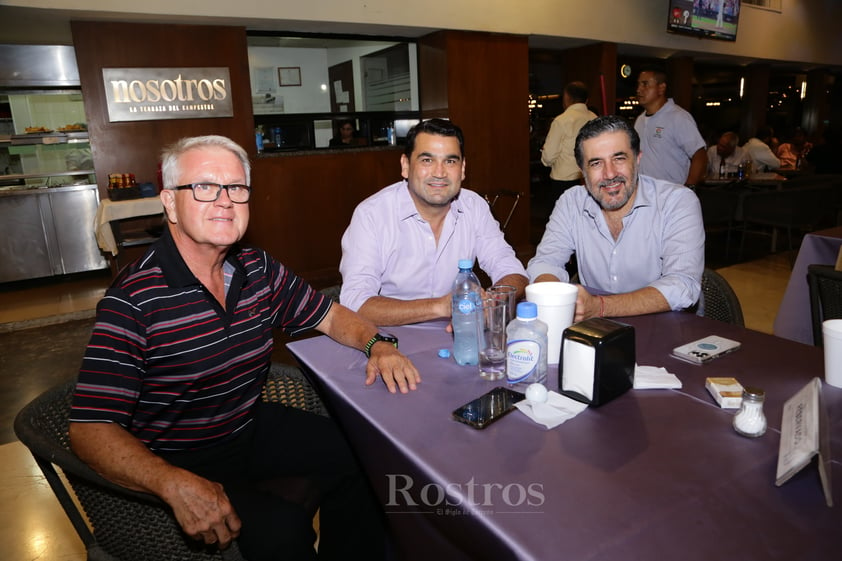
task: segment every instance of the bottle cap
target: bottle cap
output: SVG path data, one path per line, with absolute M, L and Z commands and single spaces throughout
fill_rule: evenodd
M 533 319 L 537 317 L 537 306 L 535 303 L 526 301 L 528 302 L 521 302 L 517 304 L 517 318 L 522 319 Z
M 448 358 L 452 355 L 451 354 L 448 348 L 443 348 L 438 351 L 438 357 L 443 358 Z
M 458 262 L 458 268 L 461 269 L 472 269 L 473 267 L 473 260 L 467 259 L 460 259 Z

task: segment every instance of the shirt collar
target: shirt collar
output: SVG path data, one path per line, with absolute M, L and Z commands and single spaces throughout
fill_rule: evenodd
M 650 178 L 639 174 L 633 205 L 631 209 L 626 216 L 631 215 L 637 208 L 651 206 L 653 193 L 650 193 L 649 186 Z M 595 199 L 589 194 L 589 192 L 582 210 L 592 217 L 590 218 L 595 218 L 602 209 Z M 587 190 L 586 186 L 583 187 Z
M 170 232 L 169 226 L 165 226 L 160 239 L 156 244 L 156 258 L 159 264 L 163 275 L 169 287 L 183 287 L 200 284 L 198 280 L 186 264 L 179 251 Z M 239 252 L 239 246 L 235 245 L 230 248 L 224 260 L 233 268 L 233 275 L 245 277 L 245 269 L 236 256 Z
M 415 217 L 419 220 L 423 220 L 415 205 L 414 201 L 409 191 L 408 182 L 403 179 L 399 188 L 397 209 L 398 219 L 402 221 L 409 218 Z M 463 208 L 458 195 L 451 201 L 449 212 L 459 214 L 463 212 Z

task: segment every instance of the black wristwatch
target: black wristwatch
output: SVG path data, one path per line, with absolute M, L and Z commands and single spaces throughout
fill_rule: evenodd
M 376 333 L 366 344 L 364 350 L 365 355 L 370 358 L 371 349 L 374 344 L 381 341 L 393 344 L 395 348 L 398 348 L 398 339 L 394 336 L 390 334 L 386 333 Z

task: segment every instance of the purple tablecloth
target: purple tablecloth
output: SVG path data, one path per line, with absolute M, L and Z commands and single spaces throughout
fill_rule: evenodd
M 820 264 L 831 265 L 835 264 L 842 242 L 842 226 L 808 234 L 804 237 L 785 292 L 774 323 L 773 332 L 777 336 L 812 345 L 813 341 L 811 313 L 807 275 L 807 267 L 811 264 Z
M 452 359 L 437 358 L 437 350 L 452 344 L 441 322 L 389 329 L 400 337 L 400 348 L 416 363 L 424 379 L 418 390 L 405 395 L 389 395 L 381 384 L 364 387 L 364 355 L 322 337 L 292 343 L 288 346 L 309 372 L 358 453 L 385 508 L 403 559 L 491 559 L 599 561 L 669 559 L 708 561 L 723 558 L 747 560 L 842 559 L 842 507 L 827 508 L 815 464 L 779 488 L 774 485 L 783 403 L 811 379 L 822 374 L 822 350 L 685 313 L 667 313 L 624 320 L 636 327 L 637 364 L 665 366 L 683 381 L 683 390 L 633 390 L 598 409 L 589 409 L 553 430 L 545 430 L 516 411 L 480 432 L 452 420 L 451 411 L 497 384 L 481 380 L 474 368 L 457 366 Z M 735 376 L 744 384 L 765 388 L 769 431 L 758 440 L 739 437 L 730 426 L 734 410 L 720 410 L 703 386 L 706 376 Z M 667 356 L 673 347 L 714 333 L 743 342 L 743 349 L 703 366 L 694 366 Z M 842 452 L 842 390 L 826 386 L 822 389 L 831 420 L 832 450 L 838 458 Z M 836 460 L 830 471 L 842 482 L 842 465 Z M 557 383 L 557 371 L 551 367 L 550 389 Z M 838 483 L 834 502 L 842 501 Z

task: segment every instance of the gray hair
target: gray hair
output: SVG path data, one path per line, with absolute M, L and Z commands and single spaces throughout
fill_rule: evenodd
M 574 149 L 574 154 L 576 162 L 580 169 L 584 169 L 584 156 L 582 152 L 582 143 L 586 140 L 599 136 L 605 133 L 619 132 L 623 132 L 628 135 L 632 151 L 635 157 L 640 154 L 640 138 L 636 131 L 629 125 L 625 119 L 615 115 L 608 115 L 606 116 L 598 117 L 586 123 L 580 130 L 576 138 Z
M 178 185 L 181 172 L 179 161 L 182 155 L 189 150 L 208 147 L 218 147 L 227 150 L 236 156 L 242 165 L 245 175 L 246 184 L 250 184 L 250 162 L 246 151 L 238 144 L 229 138 L 219 135 L 208 135 L 204 136 L 190 137 L 183 138 L 174 143 L 167 146 L 162 150 L 161 156 L 162 178 L 164 189 L 171 189 Z

